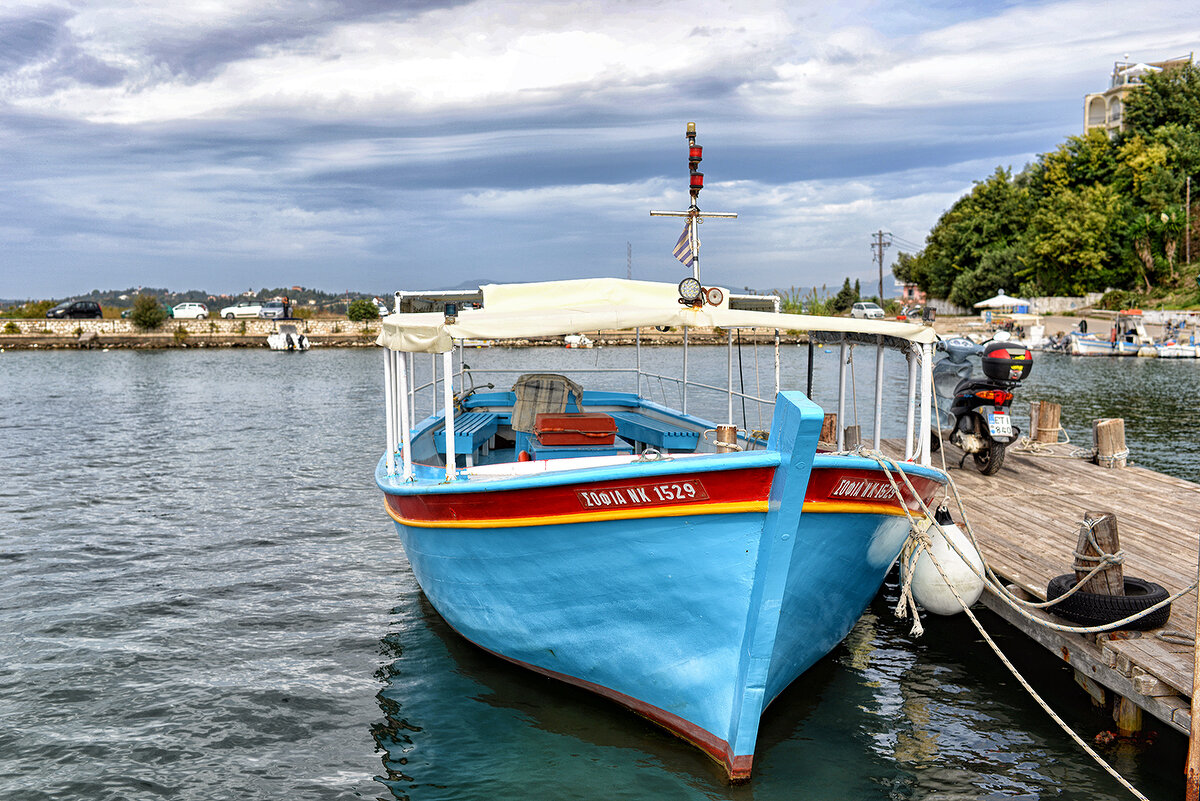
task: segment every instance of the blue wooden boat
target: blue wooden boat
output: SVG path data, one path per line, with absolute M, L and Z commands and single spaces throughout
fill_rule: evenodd
M 909 534 L 909 519 L 940 492 L 946 477 L 928 465 L 933 330 L 908 323 L 781 314 L 777 299 L 734 295 L 720 288 L 693 286 L 605 279 L 485 286 L 478 291 L 397 293 L 397 312 L 385 317 L 378 343 L 384 347 L 387 443 L 375 475 L 417 581 L 435 609 L 461 636 L 503 659 L 610 698 L 695 744 L 722 765 L 733 782 L 750 778 L 760 715 L 787 686 L 843 639 L 880 586 Z M 904 469 L 919 499 L 901 483 L 899 496 L 880 461 L 844 449 L 844 433 L 822 444 L 824 412 L 801 391 L 780 389 L 766 399 L 735 392 L 731 366 L 727 388 L 703 387 L 689 377 L 686 346 L 679 374 L 652 378 L 679 383 L 683 400 L 678 410 L 648 399 L 640 355 L 640 332 L 654 326 L 696 329 L 756 329 L 779 330 L 805 330 L 842 353 L 839 407 L 845 420 L 847 353 L 854 348 L 898 348 L 910 357 Z M 529 373 L 507 386 L 475 389 L 478 371 L 454 364 L 454 351 L 461 342 L 575 334 L 612 328 L 636 331 L 627 390 L 559 374 Z M 718 391 L 727 397 L 728 419 L 722 426 L 687 411 L 688 390 Z M 732 426 L 734 398 L 773 406 L 769 431 L 745 431 Z M 415 387 L 414 355 L 440 354 L 442 380 Z M 883 359 L 878 358 L 874 444 L 879 449 Z M 422 418 L 416 409 L 428 388 L 436 399 L 440 388 L 441 406 Z

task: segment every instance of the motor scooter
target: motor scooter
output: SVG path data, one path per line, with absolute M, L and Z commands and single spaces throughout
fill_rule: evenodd
M 1014 388 L 1030 374 L 1033 355 L 1024 346 L 1002 340 L 994 340 L 981 345 L 964 338 L 953 338 L 937 342 L 936 348 L 947 355 L 932 367 L 940 429 L 949 431 L 947 439 L 964 451 L 963 460 L 970 453 L 978 470 L 984 475 L 995 475 L 1003 464 L 1007 446 L 1018 438 L 1021 430 L 1012 423 L 1010 412 Z M 973 367 L 969 358 L 980 355 L 984 374 L 983 378 L 972 377 Z M 935 432 L 931 444 L 933 452 L 940 448 L 940 438 Z

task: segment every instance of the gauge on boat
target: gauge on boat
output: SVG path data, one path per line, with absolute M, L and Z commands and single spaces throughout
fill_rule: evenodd
M 703 289 L 699 281 L 693 277 L 687 277 L 680 282 L 678 286 L 678 291 L 683 302 L 692 304 L 700 299 Z
M 718 287 L 712 287 L 704 290 L 705 301 L 710 305 L 715 306 L 719 306 L 723 299 L 723 292 Z

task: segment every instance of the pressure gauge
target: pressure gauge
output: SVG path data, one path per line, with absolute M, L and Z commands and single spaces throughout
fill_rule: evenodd
M 687 277 L 680 282 L 678 286 L 679 295 L 685 303 L 692 304 L 700 299 L 703 289 L 699 281 L 693 277 Z

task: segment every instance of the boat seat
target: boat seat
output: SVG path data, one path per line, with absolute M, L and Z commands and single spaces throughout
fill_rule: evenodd
M 576 407 L 580 413 L 584 411 L 582 404 L 583 392 L 580 386 L 563 375 L 544 373 L 521 374 L 512 388 L 515 396 L 511 419 L 511 426 L 514 431 L 532 433 L 538 413 L 562 413 L 566 411 L 569 396 L 574 395 Z
M 492 412 L 478 411 L 456 415 L 454 419 L 454 453 L 464 455 L 467 467 L 473 467 L 475 451 L 479 451 L 481 456 L 486 455 L 489 447 L 498 430 L 500 415 Z M 434 432 L 435 446 L 440 453 L 446 454 L 446 429 L 444 425 Z
M 652 446 L 660 450 L 695 451 L 698 444 L 699 435 L 697 431 L 687 429 L 631 411 L 612 411 L 608 413 L 615 419 L 619 436 L 634 443 L 638 450 L 647 445 Z

